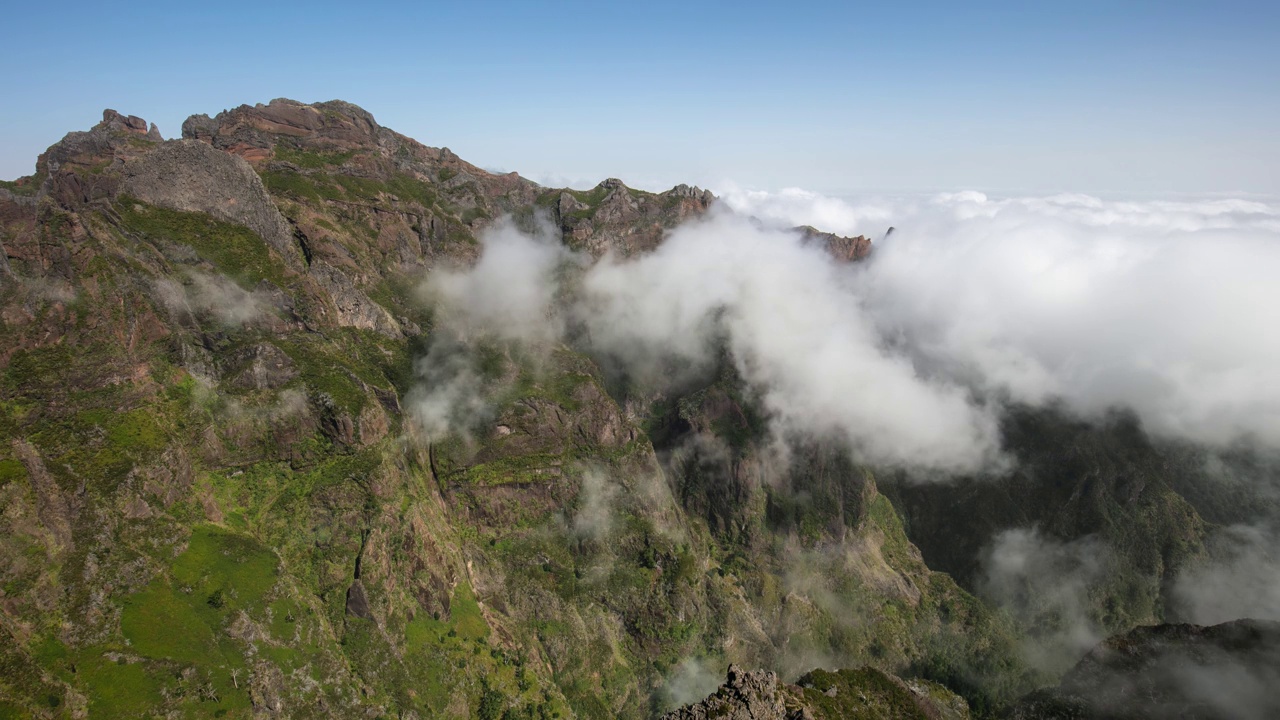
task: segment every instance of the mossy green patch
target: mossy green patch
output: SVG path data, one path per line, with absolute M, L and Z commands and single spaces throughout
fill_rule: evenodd
M 121 618 L 121 630 L 133 650 L 146 657 L 157 659 L 170 659 L 192 663 L 203 662 L 210 659 L 211 651 L 216 654 L 216 641 L 212 630 L 204 614 L 195 609 L 200 598 L 185 598 L 186 590 L 176 591 L 166 580 L 158 580 L 125 601 Z M 215 662 L 225 662 L 220 656 Z
M 35 195 L 39 190 L 45 177 L 42 173 L 37 175 L 21 178 L 12 181 L 0 180 L 0 187 L 17 195 L 29 197 Z
M 200 526 L 194 531 L 187 550 L 175 560 L 172 569 L 174 582 L 185 587 L 191 587 L 196 595 L 205 594 L 207 605 L 215 609 L 260 609 L 263 597 L 276 582 L 278 561 L 275 555 L 251 537 L 222 530 L 213 526 Z M 224 601 L 220 604 L 211 601 L 219 592 Z
M 98 356 L 99 344 L 72 358 L 60 346 L 18 351 L 0 381 L 0 386 L 15 396 L 9 405 L 22 411 L 8 414 L 12 422 L 5 434 L 24 437 L 36 447 L 51 475 L 77 483 L 82 479 L 95 486 L 109 487 L 126 477 L 132 467 L 155 460 L 169 443 L 191 426 L 189 398 L 180 392 L 153 394 L 128 384 L 111 384 L 85 391 L 86 377 L 99 378 L 113 372 L 112 360 Z
M 354 201 L 381 202 L 393 198 L 402 202 L 412 202 L 427 210 L 436 206 L 438 196 L 433 186 L 409 174 L 396 173 L 384 180 L 347 174 L 340 172 L 324 172 L 318 169 L 307 172 L 296 172 L 285 169 L 265 170 L 261 176 L 268 191 L 274 194 L 315 203 L 323 201 Z M 324 158 L 308 156 L 307 164 L 295 163 L 305 168 L 323 168 L 329 164 Z
M 26 470 L 22 463 L 14 459 L 8 458 L 0 459 L 0 488 L 11 482 L 18 481 L 25 479 L 27 475 Z
M 470 586 L 466 583 L 460 583 L 454 591 L 451 607 L 451 618 L 453 626 L 457 630 L 458 636 L 466 640 L 480 641 L 486 638 L 490 631 Z
M 251 288 L 264 279 L 282 288 L 288 286 L 289 272 L 283 262 L 257 234 L 245 227 L 217 220 L 204 213 L 176 211 L 147 205 L 129 198 L 122 198 L 115 206 L 123 227 L 145 238 L 189 245 L 202 258 L 217 267 L 219 271 L 236 280 L 244 287 Z
M 146 657 L 194 663 L 242 664 L 239 654 L 227 644 L 223 628 L 230 615 L 239 610 L 260 613 L 263 607 L 263 598 L 276 582 L 277 557 L 251 538 L 210 526 L 199 526 L 192 534 L 187 550 L 172 562 L 171 577 L 158 577 L 142 591 L 126 599 L 121 619 L 122 632 L 135 650 Z
M 154 410 L 150 408 L 138 408 L 122 412 L 99 409 L 82 412 L 83 419 L 105 429 L 107 441 L 116 447 L 129 452 L 144 453 L 159 450 L 166 444 L 166 431 Z
M 268 170 L 261 173 L 261 177 L 267 190 L 273 195 L 281 196 L 298 200 L 308 200 L 314 202 L 325 200 L 339 200 L 344 197 L 339 187 L 322 179 L 316 179 L 309 175 L 286 170 Z
M 559 477 L 565 466 L 573 461 L 576 456 L 572 454 L 563 455 L 541 453 L 537 454 L 524 454 L 496 459 L 490 462 L 470 466 L 456 473 L 451 473 L 446 476 L 448 480 L 469 484 L 492 486 L 496 485 L 546 482 L 549 477 Z
M 376 388 L 385 390 L 394 387 L 406 388 L 412 381 L 412 360 L 406 343 L 391 340 L 374 332 L 342 327 L 322 334 L 298 334 L 277 340 L 277 344 L 297 365 L 299 372 L 298 382 L 304 384 L 315 394 L 326 394 L 337 408 L 356 414 L 371 400 L 369 389 Z
M 121 719 L 150 717 L 164 699 L 161 693 L 163 685 L 140 663 L 117 662 L 91 650 L 83 653 L 83 659 L 77 663 L 77 675 L 88 696 L 90 717 Z
M 569 717 L 568 709 L 554 692 L 535 673 L 523 651 L 512 652 L 489 644 L 490 629 L 468 584 L 462 582 L 454 589 L 449 618 L 436 618 L 422 614 L 404 626 L 404 661 L 415 691 L 414 704 L 434 717 L 479 717 L 481 712 L 498 712 L 497 717 L 520 718 L 548 718 Z M 467 697 L 465 709 L 458 713 L 457 697 Z
M 608 195 L 611 190 L 603 185 L 599 185 L 587 191 L 573 190 L 567 191 L 579 201 L 587 205 L 586 209 L 575 211 L 572 215 L 579 218 L 589 218 L 593 217 L 599 206 Z

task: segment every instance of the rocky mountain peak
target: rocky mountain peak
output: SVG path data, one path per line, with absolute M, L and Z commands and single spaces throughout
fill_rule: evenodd
M 112 109 L 104 109 L 102 121 L 92 129 L 129 133 L 141 136 L 150 141 L 155 142 L 164 141 L 155 123 L 148 124 L 145 120 L 137 116 L 130 115 L 126 116 Z
M 274 149 L 281 141 L 339 152 L 361 147 L 376 147 L 383 130 L 371 113 L 353 104 L 341 101 L 333 101 L 311 104 L 280 98 L 266 104 L 244 105 L 220 113 L 212 118 L 205 114 L 192 115 L 182 125 L 183 138 L 202 141 L 220 149 L 240 155 L 251 161 L 264 160 L 272 156 Z
M 76 131 L 68 133 L 38 158 L 36 176 L 41 179 L 41 192 L 52 197 L 65 207 L 75 207 L 116 193 L 118 186 L 115 171 L 128 160 L 144 155 L 164 141 L 157 127 L 136 116 L 122 114 L 112 109 L 104 109 L 101 121 L 87 131 Z
M 1045 679 L 1021 660 L 1023 630 L 964 588 L 980 586 L 978 547 L 1029 520 L 1071 538 L 1103 535 L 1116 569 L 1095 604 L 1117 631 L 1163 618 L 1161 586 L 1203 551 L 1207 522 L 1168 485 L 1201 461 L 1159 449 L 1132 423 L 1098 426 L 1037 410 L 1009 410 L 1001 428 L 1025 473 L 935 484 L 865 465 L 828 439 L 791 439 L 781 464 L 758 393 L 728 354 L 710 368 L 669 383 L 630 376 L 609 350 L 575 330 L 544 355 L 457 334 L 415 291 L 427 271 L 474 262 L 490 225 L 506 217 L 521 230 L 546 228 L 574 252 L 619 257 L 651 253 L 680 223 L 710 211 L 714 195 L 686 184 L 655 194 L 610 178 L 585 190 L 542 187 L 515 174 L 497 175 L 383 127 L 356 105 L 279 100 L 188 118 L 181 139 L 164 141 L 147 121 L 109 109 L 90 130 L 69 133 L 40 157 L 36 176 L 0 184 L 0 585 L 0 717 L 650 717 L 681 658 L 735 664 L 714 696 L 668 715 L 675 720 L 906 718 L 953 720 L 1011 709 L 1017 718 L 1100 717 L 1096 698 L 1151 697 L 1149 717 L 1239 717 L 1180 691 L 1186 673 L 1222 685 L 1212 671 L 1242 665 L 1265 691 L 1280 682 L 1276 625 L 1171 626 L 1128 633 L 1087 656 L 1057 687 L 1011 704 Z M 425 438 L 411 413 L 457 391 L 469 399 L 449 433 Z M 866 256 L 872 241 L 800 227 L 804 240 L 848 262 Z M 759 668 L 787 668 L 803 656 L 862 667 L 811 671 L 789 683 Z M 1252 717 L 1280 715 L 1264 691 Z
M 154 124 L 149 125 L 146 121 L 138 116 L 124 115 L 112 109 L 104 109 L 102 120 L 87 131 L 71 131 L 47 150 L 38 163 L 38 170 L 56 172 L 67 162 L 83 165 L 98 173 L 104 168 L 101 163 L 109 164 L 112 157 L 132 154 L 145 147 L 147 143 L 162 142 L 163 138 Z
M 710 190 L 704 190 L 696 186 L 690 186 L 686 184 L 678 184 L 669 192 L 674 197 L 699 201 L 709 204 L 715 197 Z
M 811 226 L 801 226 L 795 229 L 801 234 L 803 242 L 810 243 L 819 243 L 826 249 L 828 253 L 841 262 L 852 262 L 864 259 L 872 252 L 872 241 L 864 236 L 845 237 L 828 232 L 821 231 Z

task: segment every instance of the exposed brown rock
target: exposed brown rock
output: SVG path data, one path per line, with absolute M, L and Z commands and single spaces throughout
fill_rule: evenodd
M 586 193 L 561 190 L 554 206 L 556 222 L 569 246 L 585 250 L 597 256 L 610 252 L 623 256 L 631 256 L 652 250 L 660 244 L 668 231 L 689 218 L 704 214 L 716 199 L 711 192 L 681 184 L 663 193 L 650 193 L 629 188 L 620 180 L 610 177 Z M 585 202 L 583 198 L 593 199 L 593 203 Z
M 104 109 L 100 127 L 104 126 L 108 129 L 133 133 L 144 137 L 148 135 L 148 123 L 138 116 L 124 116 L 112 109 Z M 154 123 L 151 127 L 155 128 Z
M 259 661 L 253 667 L 249 681 L 249 692 L 255 716 L 265 715 L 272 716 L 281 714 L 285 708 L 283 698 L 285 690 L 285 680 L 282 672 L 278 666 L 266 661 Z
M 15 454 L 24 466 L 37 500 L 37 510 L 41 522 L 52 537 L 59 550 L 68 550 L 74 547 L 72 532 L 73 512 L 70 504 L 54 479 L 45 467 L 42 459 L 36 448 L 26 440 L 15 439 L 12 444 Z
M 130 160 L 123 165 L 121 191 L 150 204 L 182 211 L 207 213 L 215 218 L 247 227 L 259 235 L 291 266 L 301 269 L 304 262 L 290 226 L 269 197 L 259 177 L 243 159 L 196 141 L 172 141 L 160 145 L 151 152 Z
M 847 237 L 821 231 L 809 226 L 802 226 L 796 229 L 801 233 L 802 241 L 808 243 L 812 242 L 821 243 L 830 255 L 838 261 L 847 263 L 861 260 L 869 256 L 872 250 L 872 243 L 870 239 L 864 236 Z
M 369 620 L 374 619 L 363 584 L 359 579 L 356 579 L 348 589 L 346 595 L 346 614 Z
M 230 386 L 245 389 L 275 389 L 281 387 L 297 376 L 297 370 L 292 360 L 286 354 L 273 344 L 265 342 L 254 344 L 240 350 L 231 357 L 230 364 L 237 369 L 227 374 Z
M 215 147 L 251 159 L 264 159 L 269 156 L 279 138 L 299 138 L 335 149 L 376 146 L 382 129 L 368 112 L 354 105 L 340 101 L 308 104 L 286 99 L 276 99 L 267 104 L 245 105 L 220 113 L 214 118 L 204 115 L 193 115 L 185 121 L 182 128 L 183 137 L 211 144 Z
M 334 321 L 336 325 L 376 331 L 389 337 L 401 337 L 399 325 L 386 309 L 368 297 L 363 291 L 359 289 L 348 274 L 339 268 L 324 264 L 318 263 L 312 267 L 311 274 L 328 294 L 336 311 Z

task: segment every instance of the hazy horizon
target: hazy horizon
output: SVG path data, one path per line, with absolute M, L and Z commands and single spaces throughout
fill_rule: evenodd
M 928 2 L 893 8 L 852 8 L 828 2 L 778 9 L 749 5 L 606 7 L 578 2 L 534 7 L 505 2 L 459 8 L 391 3 L 365 9 L 359 23 L 339 4 L 266 6 L 232 2 L 213 16 L 187 6 L 26 6 L 14 9 L 0 36 L 13 57 L 37 59 L 8 81 L 7 140 L 0 155 L 0 178 L 31 174 L 37 155 L 70 131 L 89 129 L 106 106 L 156 123 L 165 137 L 177 137 L 185 117 L 286 96 L 306 103 L 340 98 L 367 108 L 384 125 L 432 146 L 446 146 L 470 162 L 554 185 L 589 185 L 612 176 L 644 189 L 681 183 L 774 190 L 798 186 L 830 195 L 975 190 L 1006 196 L 1079 192 L 1106 197 L 1170 194 L 1277 195 L 1280 149 L 1272 125 L 1280 110 L 1280 9 L 1264 3 L 1084 4 L 1052 8 Z

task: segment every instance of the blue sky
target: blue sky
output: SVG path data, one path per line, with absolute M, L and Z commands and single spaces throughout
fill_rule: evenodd
M 640 187 L 666 187 L 679 182 L 771 189 L 798 186 L 829 193 L 979 189 L 1006 193 L 1075 191 L 1107 195 L 1175 193 L 1280 193 L 1280 2 L 763 3 L 278 3 L 213 3 L 25 3 L 7 9 L 0 40 L 10 61 L 0 85 L 5 99 L 0 179 L 31 173 L 36 155 L 68 131 L 88 128 L 106 106 L 156 122 L 166 137 L 177 136 L 184 117 L 282 97 L 308 101 L 342 98 L 367 108 L 384 125 L 492 169 L 515 170 L 536 180 L 583 185 L 614 175 Z

